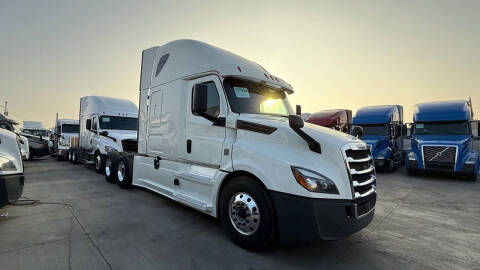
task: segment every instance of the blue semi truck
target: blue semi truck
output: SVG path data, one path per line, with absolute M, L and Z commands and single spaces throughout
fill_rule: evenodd
M 361 139 L 371 146 L 371 150 L 372 156 L 375 161 L 375 166 L 377 170 L 382 171 L 389 172 L 403 165 L 404 161 L 403 138 L 406 134 L 406 127 L 403 122 L 403 107 L 400 105 L 384 105 L 380 106 L 372 106 L 360 108 L 353 119 L 352 124 L 356 126 L 361 126 L 363 130 L 363 134 Z
M 411 150 L 408 151 L 406 165 L 407 171 L 411 174 L 417 171 L 437 171 L 450 172 L 462 174 L 475 181 L 479 170 L 479 157 L 477 152 L 473 148 L 473 142 L 478 140 L 478 134 L 474 135 L 478 129 L 478 122 L 472 122 L 473 114 L 471 102 L 467 101 L 448 101 L 444 102 L 436 102 L 417 104 L 414 111 L 411 139 Z

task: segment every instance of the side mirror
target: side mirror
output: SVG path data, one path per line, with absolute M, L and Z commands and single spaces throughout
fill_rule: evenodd
M 87 130 L 91 130 L 91 119 L 87 119 L 86 122 L 86 128 Z
M 99 135 L 104 136 L 108 136 L 109 135 L 108 131 L 103 131 L 99 133 Z
M 289 115 L 289 125 L 292 129 L 296 130 L 300 129 L 304 127 L 304 122 L 300 115 Z
M 206 85 L 199 84 L 194 87 L 192 95 L 192 111 L 193 113 L 198 115 L 202 115 L 206 112 L 207 108 L 208 89 Z
M 301 116 L 302 112 L 301 107 L 301 105 L 296 105 L 296 115 Z
M 357 138 L 361 138 L 363 134 L 363 128 L 360 126 L 358 126 L 354 125 L 353 127 L 352 125 L 351 131 L 351 135 L 357 137 Z

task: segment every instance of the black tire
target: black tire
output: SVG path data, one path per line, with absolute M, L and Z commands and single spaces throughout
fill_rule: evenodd
M 72 149 L 72 163 L 74 164 L 78 164 L 78 153 L 77 149 Z
M 34 149 L 30 147 L 29 150 L 30 155 L 29 156 L 28 160 L 32 160 L 34 156 L 35 151 L 34 150 Z
M 69 162 L 72 163 L 73 163 L 72 158 L 72 149 L 69 149 L 68 152 L 68 157 L 67 157 Z
M 234 243 L 241 247 L 251 251 L 259 251 L 263 250 L 269 246 L 275 237 L 276 229 L 276 219 L 275 214 L 271 200 L 265 188 L 252 178 L 245 176 L 234 177 L 221 191 L 219 205 L 219 217 L 223 228 L 226 233 Z M 255 206 L 251 210 L 249 206 L 240 201 L 234 202 L 241 197 L 247 196 L 243 198 L 253 199 L 253 205 L 258 206 L 258 213 Z M 238 214 L 238 208 L 242 211 Z M 243 226 L 243 229 L 236 226 Z M 257 226 L 255 222 L 260 222 Z M 255 224 L 251 228 L 250 224 Z M 232 224 L 237 222 L 237 225 Z
M 120 156 L 118 160 L 116 171 L 117 173 L 117 182 L 118 186 L 124 189 L 128 189 L 131 187 L 132 183 L 132 176 L 131 171 L 130 162 L 128 158 L 123 156 Z
M 58 150 L 57 153 L 56 157 L 57 161 L 63 161 L 64 159 L 64 157 L 58 153 Z
M 475 182 L 477 179 L 477 175 L 473 173 L 469 173 L 465 175 L 468 180 Z
M 389 173 L 393 172 L 394 168 L 393 164 L 393 160 L 391 159 L 386 159 L 384 165 L 383 172 L 388 173 Z
M 114 183 L 118 181 L 117 175 L 117 171 L 118 155 L 112 153 L 108 153 L 106 157 L 105 162 L 105 177 L 106 181 L 110 183 Z
M 412 176 L 413 176 L 417 175 L 417 171 L 415 169 L 407 168 L 407 175 Z
M 94 156 L 95 167 L 95 171 L 100 174 L 102 174 L 104 171 L 105 161 L 105 157 L 100 152 L 96 152 Z

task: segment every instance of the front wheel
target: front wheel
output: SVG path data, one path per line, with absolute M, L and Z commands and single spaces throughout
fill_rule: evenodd
M 236 244 L 248 250 L 255 251 L 259 251 L 267 248 L 274 238 L 275 232 L 275 215 L 272 203 L 266 189 L 253 179 L 245 176 L 241 176 L 233 179 L 224 187 L 220 195 L 219 210 L 219 216 L 223 228 L 232 241 Z
M 117 180 L 118 178 L 117 184 L 122 188 L 127 189 L 131 187 L 132 183 L 132 177 L 130 172 L 129 159 L 125 157 L 120 157 L 118 161 L 117 168 L 116 173 L 117 171 Z
M 94 157 L 95 165 L 95 171 L 100 174 L 103 173 L 105 164 L 105 160 L 102 154 L 98 152 L 97 152 Z
M 117 168 L 117 157 L 113 154 L 108 154 L 105 160 L 105 178 L 107 182 L 111 183 L 115 183 L 117 180 L 117 172 L 116 174 Z

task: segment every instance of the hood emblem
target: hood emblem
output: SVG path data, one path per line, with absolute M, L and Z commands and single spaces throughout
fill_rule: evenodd
M 435 159 L 435 158 L 440 157 L 442 156 L 443 152 L 444 152 L 449 148 L 445 148 L 445 149 L 441 151 L 436 153 L 437 154 L 428 161 L 431 161 Z

